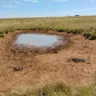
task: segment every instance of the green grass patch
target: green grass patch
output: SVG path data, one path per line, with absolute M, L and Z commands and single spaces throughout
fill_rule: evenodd
M 8 96 L 72 96 L 71 88 L 62 83 L 52 83 L 44 85 L 39 85 L 36 87 L 37 86 L 33 87 L 26 88 L 22 90 L 23 89 L 16 90 L 8 94 Z
M 89 28 L 89 32 L 85 32 L 84 34 L 85 38 L 89 39 L 90 40 L 96 40 L 96 29 L 92 29 L 90 30 Z
M 4 37 L 4 33 L 0 33 L 0 38 L 3 37 Z
M 49 83 L 51 84 L 39 85 L 35 85 L 31 87 L 24 87 L 24 86 L 18 89 L 12 91 L 6 96 L 96 96 L 96 85 L 84 86 L 80 86 L 82 87 L 76 86 L 74 87 L 66 85 L 63 83 Z
M 83 87 L 79 88 L 77 93 L 76 96 L 96 96 L 96 86 L 94 85 L 92 85 L 88 87 Z

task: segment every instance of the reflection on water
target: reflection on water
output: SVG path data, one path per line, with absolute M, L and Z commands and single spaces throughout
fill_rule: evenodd
M 16 44 L 23 45 L 28 45 L 40 47 L 41 45 L 41 47 L 44 46 L 50 46 L 58 41 L 58 37 L 55 35 L 39 34 L 31 34 L 27 33 L 29 34 L 21 34 L 17 37 Z

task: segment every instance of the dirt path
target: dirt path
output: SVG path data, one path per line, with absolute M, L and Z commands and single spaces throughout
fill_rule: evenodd
M 93 79 L 93 75 L 96 69 L 96 41 L 91 41 L 84 39 L 84 37 L 80 35 L 71 35 L 70 39 L 72 42 L 73 43 L 69 46 L 71 47 L 67 47 L 57 53 L 51 53 L 38 55 L 34 56 L 30 54 L 28 55 L 24 54 L 20 54 L 16 53 L 15 54 L 10 50 L 10 46 L 8 46 L 8 44 L 12 37 L 12 34 L 15 34 L 13 33 L 7 34 L 5 38 L 0 38 L 0 92 L 7 92 L 19 86 L 24 86 L 36 83 L 52 82 L 57 81 L 61 81 L 65 83 L 72 84 L 84 85 L 88 85 L 92 83 L 94 78 Z M 75 57 L 82 58 L 87 60 L 89 62 L 81 63 L 76 63 L 70 60 Z M 13 69 L 13 68 L 18 65 L 19 65 L 23 67 L 23 70 L 21 71 L 15 72 Z M 59 33 L 62 34 L 64 33 Z

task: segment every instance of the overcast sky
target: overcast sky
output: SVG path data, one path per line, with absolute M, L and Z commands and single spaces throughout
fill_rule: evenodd
M 17 17 L 43 17 L 56 16 L 60 16 L 75 15 L 96 15 L 96 0 L 0 0 L 0 17 L 2 18 Z

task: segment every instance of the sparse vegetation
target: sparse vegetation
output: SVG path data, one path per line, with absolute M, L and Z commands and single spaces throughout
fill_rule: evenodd
M 4 33 L 0 32 L 0 37 L 4 37 Z
M 96 39 L 96 29 L 94 28 L 90 28 L 89 30 L 91 31 L 87 32 L 86 33 L 85 31 L 84 36 L 90 40 L 92 40 Z
M 96 30 L 94 31 L 95 30 L 90 30 L 90 28 L 93 29 L 91 28 L 95 29 L 96 23 L 96 16 L 76 16 L 72 17 L 64 17 L 58 18 L 60 17 L 56 18 L 58 17 L 54 18 L 56 17 L 52 18 L 53 17 L 49 18 L 30 18 L 14 19 L 0 19 L 0 32 L 8 33 L 9 32 L 19 31 L 22 30 L 22 31 L 25 30 L 44 30 L 48 31 L 49 30 L 53 30 L 59 32 L 66 32 L 76 34 L 82 34 L 87 38 L 91 40 L 96 39 Z M 2 37 L 1 35 L 0 37 Z
M 76 96 L 96 96 L 96 86 L 92 85 L 87 87 L 82 87 L 78 88 L 78 91 L 77 89 L 78 92 L 77 91 Z
M 26 88 L 22 90 L 22 88 L 18 90 L 15 90 L 8 94 L 8 96 L 72 96 L 72 92 L 70 87 L 65 85 L 66 84 L 60 83 L 49 83 L 51 84 L 39 85 L 31 87 L 27 88 Z
M 75 87 L 65 85 L 64 83 L 49 83 L 51 84 L 39 85 L 35 85 L 31 87 L 23 88 L 21 88 L 14 90 L 7 95 L 10 96 L 96 96 L 96 86 L 94 85 L 89 86 L 85 87 L 83 86 L 79 87 L 75 86 Z

